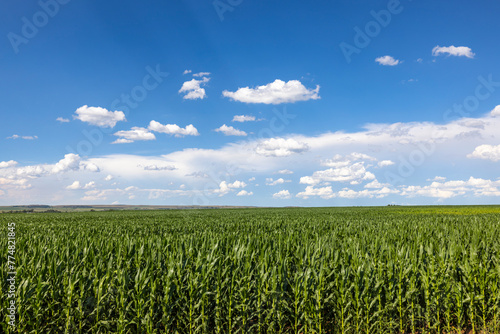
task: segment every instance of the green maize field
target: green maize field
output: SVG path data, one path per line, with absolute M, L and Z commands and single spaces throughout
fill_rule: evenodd
M 2 290 L 0 298 L 1 333 L 359 333 L 500 333 L 500 206 L 472 207 L 300 208 L 86 212 L 64 213 L 0 214 L 0 239 Z M 16 268 L 17 328 L 14 332 L 7 322 L 7 224 L 16 224 Z

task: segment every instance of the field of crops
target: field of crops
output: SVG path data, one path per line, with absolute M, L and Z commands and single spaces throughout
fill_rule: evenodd
M 363 333 L 500 333 L 500 207 L 388 207 L 384 208 L 322 208 L 192 210 L 12 214 L 0 214 L 0 233 L 2 293 L 0 299 L 1 333 L 13 333 L 7 324 L 6 271 L 8 222 L 16 224 L 17 308 L 17 333 Z

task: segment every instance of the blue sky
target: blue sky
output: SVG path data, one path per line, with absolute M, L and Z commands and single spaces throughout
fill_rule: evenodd
M 410 204 L 497 204 L 500 197 L 500 134 L 500 70 L 498 63 L 499 4 L 489 1 L 438 2 L 421 0 L 381 1 L 252 1 L 241 0 L 145 2 L 109 1 L 44 0 L 22 3 L 10 1 L 0 4 L 0 71 L 1 121 L 0 126 L 0 205 L 21 204 L 169 204 L 310 206 Z

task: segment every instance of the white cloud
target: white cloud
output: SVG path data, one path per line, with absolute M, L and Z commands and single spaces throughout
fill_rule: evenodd
M 490 114 L 492 115 L 490 116 L 497 117 L 495 116 L 500 116 L 500 105 L 497 106 L 492 110 Z
M 153 171 L 166 171 L 164 170 L 170 171 L 178 169 L 175 166 L 171 165 L 160 166 L 156 165 L 146 165 L 148 166 L 144 166 L 144 170 Z
M 252 182 L 256 180 L 256 178 L 254 177 L 252 177 L 247 180 L 250 182 Z
M 278 199 L 290 199 L 291 197 L 291 195 L 289 191 L 287 190 L 282 190 L 278 192 L 273 194 L 273 198 Z
M 482 159 L 494 161 L 495 162 L 500 160 L 500 145 L 495 146 L 493 145 L 481 145 L 475 148 L 475 150 L 470 154 L 466 156 L 469 158 Z
M 78 170 L 80 167 L 80 155 L 70 153 L 65 155 L 63 159 L 62 159 L 57 163 L 55 165 L 52 169 L 52 173 L 56 173 L 65 172 L 71 170 Z
M 125 114 L 121 111 L 108 111 L 107 109 L 99 107 L 88 107 L 86 104 L 75 111 L 76 117 L 74 114 L 73 118 L 93 125 L 105 128 L 113 128 L 117 122 L 122 121 L 126 121 Z
M 213 192 L 217 194 L 219 194 L 219 196 L 223 196 L 225 195 L 234 189 L 243 188 L 244 188 L 248 185 L 246 183 L 242 181 L 237 180 L 232 183 L 228 183 L 225 181 L 220 182 L 219 187 L 219 189 L 215 189 Z
M 119 137 L 121 137 L 112 143 L 114 144 L 127 143 L 131 143 L 135 141 L 143 141 L 154 140 L 156 139 L 155 135 L 145 128 L 141 127 L 134 127 L 130 130 L 124 130 L 116 132 L 114 135 Z
M 384 160 L 379 162 L 378 161 L 378 166 L 380 167 L 384 167 L 394 165 L 395 163 L 393 161 L 389 160 Z
M 150 193 L 152 198 L 204 195 L 205 186 L 211 185 L 208 189 L 219 189 L 220 180 L 237 175 L 239 179 L 251 184 L 260 183 L 263 196 L 272 196 L 274 188 L 262 187 L 267 176 L 284 177 L 286 175 L 275 175 L 276 171 L 292 167 L 296 175 L 300 170 L 301 176 L 308 177 L 312 182 L 303 184 L 303 188 L 318 189 L 332 187 L 332 193 L 336 196 L 359 196 L 366 199 L 362 204 L 369 204 L 368 200 L 384 194 L 364 191 L 382 190 L 385 183 L 397 184 L 400 191 L 412 186 L 424 187 L 431 184 L 424 179 L 438 175 L 451 176 L 453 166 L 472 168 L 466 156 L 482 145 L 497 146 L 500 142 L 500 118 L 487 113 L 481 118 L 464 118 L 438 124 L 430 122 L 419 122 L 365 125 L 361 130 L 345 132 L 341 131 L 324 133 L 312 136 L 292 135 L 286 138 L 307 145 L 308 150 L 299 154 L 291 154 L 282 159 L 275 158 L 276 154 L 261 155 L 255 151 L 266 140 L 256 139 L 226 144 L 219 148 L 186 148 L 152 156 L 119 154 L 113 154 L 86 159 L 68 173 L 72 178 L 78 171 L 78 179 L 84 185 L 90 172 L 82 166 L 91 162 L 100 168 L 103 177 L 91 179 L 103 183 L 105 175 L 112 174 L 116 180 L 158 185 L 156 191 L 133 192 L 137 199 L 146 202 Z M 64 177 L 50 173 L 56 163 L 35 166 L 17 167 L 0 169 L 0 176 L 8 185 L 0 187 L 4 192 L 7 187 L 19 187 L 19 191 L 9 191 L 8 196 L 3 198 L 3 203 L 14 202 L 18 203 L 41 202 L 50 204 L 65 201 L 76 203 L 82 200 L 71 192 L 62 191 L 70 182 Z M 315 175 L 314 171 L 342 168 L 364 161 L 365 173 L 371 172 L 377 177 L 373 180 L 353 179 L 345 184 L 324 180 L 319 183 L 313 177 L 331 176 L 331 173 Z M 388 172 L 400 177 L 402 161 L 415 162 L 414 169 L 418 172 L 397 181 L 387 178 Z M 495 164 L 491 163 L 475 169 L 471 175 L 487 178 L 483 175 L 495 175 Z M 154 165 L 159 166 L 174 165 L 179 169 L 167 172 L 145 171 L 142 166 Z M 122 203 L 127 200 L 129 194 L 109 191 L 106 196 L 109 202 L 118 200 Z M 188 191 L 175 194 L 174 189 L 166 191 L 160 188 L 171 186 L 170 182 L 177 184 L 186 184 Z M 468 199 L 477 193 L 471 190 L 465 193 L 462 198 L 454 197 L 453 203 L 468 203 Z M 385 169 L 378 168 L 377 163 L 387 158 L 397 164 Z M 462 140 L 457 139 L 458 135 L 477 130 L 477 136 Z M 496 186 L 489 190 L 486 187 L 477 194 L 496 194 Z M 334 164 L 338 166 L 347 162 L 347 166 L 339 167 L 329 167 Z M 350 186 L 349 182 L 358 182 L 358 187 Z M 334 154 L 339 154 L 340 159 L 331 159 Z M 252 176 L 260 182 L 247 181 Z M 374 188 L 376 178 L 381 185 Z M 200 171 L 200 177 L 185 176 L 194 175 Z M 321 194 L 326 197 L 330 196 L 327 191 Z M 236 195 L 240 190 L 229 190 Z M 210 196 L 219 195 L 210 190 Z M 315 205 L 314 196 L 312 200 L 308 204 Z M 25 182 L 15 186 L 13 182 Z M 162 203 L 160 199 L 150 203 Z M 360 154 L 351 156 L 353 151 Z M 322 163 L 330 166 L 319 167 Z M 168 180 L 163 176 L 168 172 Z M 32 182 L 31 190 L 26 190 Z M 340 189 L 346 186 L 353 189 Z M 358 192 L 354 195 L 350 190 Z M 424 198 L 421 203 L 429 200 Z M 447 191 L 440 186 L 441 191 Z
M 86 184 L 85 185 L 83 188 L 84 189 L 91 189 L 96 187 L 94 186 L 96 186 L 94 181 L 92 181 Z
M 323 187 L 319 188 L 315 188 L 312 186 L 307 186 L 305 190 L 305 191 L 299 193 L 295 196 L 305 199 L 307 199 L 314 196 L 318 196 L 324 199 L 329 199 L 335 197 L 335 195 L 333 191 L 331 186 Z
M 428 179 L 426 180 L 432 182 L 435 181 L 441 182 L 446 180 L 447 178 L 445 177 L 437 176 L 432 179 Z
M 197 178 L 208 178 L 209 176 L 209 175 L 201 171 L 196 171 L 191 173 L 185 174 L 185 176 Z
M 9 139 L 18 139 L 20 138 L 26 140 L 33 140 L 38 139 L 38 136 L 34 135 L 36 136 L 22 136 L 15 134 L 9 137 L 6 138 Z
M 184 82 L 180 90 L 179 89 L 179 93 L 186 93 L 183 98 L 186 99 L 203 99 L 206 97 L 206 93 L 204 88 L 201 88 L 202 84 L 203 86 L 211 79 L 204 76 L 201 80 L 193 79 L 189 81 Z
M 440 199 L 444 199 L 471 194 L 476 197 L 487 196 L 500 196 L 500 180 L 494 181 L 471 177 L 466 181 L 458 180 L 443 182 L 433 182 L 429 185 L 425 186 L 407 186 L 403 188 L 402 194 L 403 196 L 414 197 L 418 196 L 439 198 Z
M 301 153 L 305 152 L 309 150 L 309 146 L 304 142 L 300 142 L 292 138 L 287 139 L 281 138 L 272 138 L 261 142 L 256 148 L 255 152 L 260 155 L 267 156 L 280 157 L 284 157 L 289 156 L 295 153 Z
M 353 184 L 358 184 L 363 181 L 370 180 L 374 180 L 375 176 L 371 172 L 367 171 L 364 165 L 364 162 L 358 162 L 351 165 L 327 169 L 327 170 L 316 171 L 310 176 L 300 177 L 300 184 L 306 184 L 315 185 L 324 182 L 350 182 Z
M 8 168 L 16 166 L 19 163 L 13 160 L 8 160 L 10 161 L 1 161 L 0 164 L 0 168 Z
M 355 161 L 363 160 L 372 161 L 376 161 L 377 159 L 366 154 L 355 152 L 354 152 L 347 155 L 342 156 L 344 155 L 337 154 L 331 159 L 322 160 L 321 163 L 322 166 L 331 167 L 335 167 L 335 168 L 348 166 L 350 165 Z
M 287 182 L 291 182 L 291 180 L 286 180 L 282 178 L 276 179 L 278 180 L 273 180 L 273 178 L 266 178 L 266 185 L 270 186 L 274 186 L 280 184 L 286 183 Z
M 87 171 L 94 172 L 100 172 L 100 168 L 96 165 L 93 163 L 81 163 L 80 168 Z
M 48 173 L 46 169 L 43 167 L 39 165 L 34 165 L 36 166 L 29 166 L 21 167 L 16 169 L 16 173 L 17 177 L 39 178 L 40 177 Z
M 389 66 L 393 66 L 397 65 L 401 63 L 400 60 L 397 60 L 391 56 L 387 55 L 385 56 L 379 57 L 374 60 L 380 64 L 380 65 Z
M 235 115 L 232 120 L 232 122 L 241 122 L 254 121 L 256 120 L 255 116 L 247 115 Z
M 65 188 L 67 189 L 74 190 L 81 189 L 81 186 L 79 181 L 75 181 L 70 185 Z
M 0 177 L 0 186 L 5 189 L 9 188 L 12 189 L 27 189 L 31 187 L 31 185 L 26 183 L 28 183 L 28 179 L 22 178 L 23 179 L 18 179 L 6 178 Z
M 69 121 L 71 120 L 62 117 L 58 117 L 57 116 L 56 121 L 63 123 L 71 122 Z
M 299 80 L 291 80 L 287 82 L 277 79 L 272 83 L 254 88 L 245 87 L 243 88 L 239 88 L 236 92 L 232 92 L 225 90 L 223 92 L 223 96 L 239 102 L 250 103 L 279 104 L 284 103 L 292 103 L 300 101 L 314 100 L 319 99 L 319 85 L 314 89 L 307 89 Z
M 238 192 L 236 196 L 249 196 L 253 195 L 253 192 L 248 192 L 245 190 L 240 190 L 242 191 Z
M 293 171 L 291 171 L 287 169 L 281 169 L 283 170 L 278 170 L 280 171 L 276 172 L 277 174 L 288 175 L 293 174 Z
M 187 69 L 183 72 L 183 76 L 184 75 L 188 74 L 192 72 L 192 70 L 187 70 Z
M 205 77 L 210 75 L 212 73 L 208 72 L 201 72 L 192 74 L 194 77 Z
M 235 128 L 231 126 L 226 126 L 228 125 L 224 124 L 222 126 L 214 130 L 214 131 L 223 133 L 224 135 L 229 136 L 247 136 L 247 134 L 246 132 Z
M 390 185 L 386 183 L 381 183 L 376 179 L 371 182 L 365 185 L 364 188 L 369 189 L 380 189 L 385 187 L 389 187 Z
M 400 192 L 394 189 L 390 189 L 386 187 L 379 189 L 371 190 L 365 189 L 361 191 L 356 191 L 351 189 L 345 188 L 337 192 L 333 191 L 331 186 L 318 188 L 314 188 L 314 186 L 307 186 L 304 192 L 300 192 L 297 196 L 305 199 L 316 196 L 324 199 L 339 198 L 353 199 L 362 198 L 383 198 L 391 194 L 396 194 Z
M 197 129 L 191 124 L 187 125 L 184 129 L 175 124 L 168 124 L 164 125 L 154 120 L 152 120 L 147 128 L 152 131 L 173 135 L 176 137 L 181 137 L 190 135 L 193 136 L 198 136 L 199 134 Z
M 108 181 L 110 181 L 114 179 L 115 178 L 111 175 L 107 175 L 105 179 L 103 180 Z
M 370 190 L 354 191 L 355 190 L 345 188 L 337 193 L 336 196 L 340 198 L 354 199 L 361 198 L 372 198 L 374 197 L 379 198 L 383 198 L 391 194 L 396 194 L 400 192 L 395 189 L 389 189 L 388 187 L 384 187 L 381 189 L 374 190 Z
M 445 47 L 437 46 L 433 48 L 432 52 L 433 56 L 437 56 L 441 54 L 445 54 L 453 56 L 464 56 L 468 58 L 474 58 L 475 55 L 469 47 L 462 46 L 456 47 L 452 45 L 452 46 Z

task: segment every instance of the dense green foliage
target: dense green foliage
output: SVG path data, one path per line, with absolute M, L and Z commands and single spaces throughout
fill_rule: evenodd
M 0 215 L 2 288 L 0 317 L 6 318 L 6 275 L 7 223 L 16 222 L 18 333 L 363 333 L 452 333 L 468 330 L 476 332 L 487 329 L 493 333 L 500 333 L 500 207 L 476 207 L 406 208 L 375 208 L 265 209 L 101 212 Z M 2 321 L 0 331 L 8 333 L 6 321 Z

